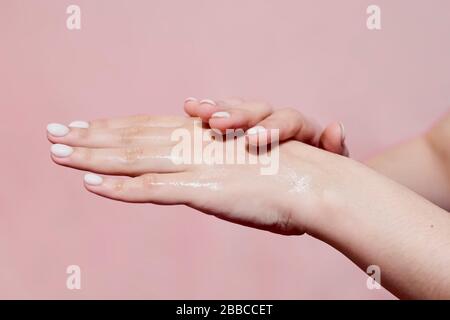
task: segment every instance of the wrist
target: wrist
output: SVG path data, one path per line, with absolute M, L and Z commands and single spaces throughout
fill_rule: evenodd
M 370 213 L 370 208 L 377 197 L 380 196 L 377 185 L 380 185 L 377 174 L 359 162 L 339 156 L 340 160 L 333 164 L 332 170 L 324 172 L 325 177 L 320 182 L 320 189 L 316 191 L 316 197 L 313 211 L 311 211 L 305 222 L 305 228 L 307 233 L 321 240 L 333 245 L 339 242 L 348 240 L 348 236 L 359 226 L 363 226 L 363 222 Z

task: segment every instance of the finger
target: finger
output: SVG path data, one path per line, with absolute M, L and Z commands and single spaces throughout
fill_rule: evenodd
M 349 152 L 347 147 L 345 143 L 345 130 L 343 124 L 338 122 L 334 122 L 327 126 L 321 135 L 320 140 L 319 146 L 324 149 L 331 152 L 345 156 L 349 156 Z
M 200 117 L 203 122 L 209 123 L 210 127 L 223 132 L 227 129 L 234 129 L 239 128 L 244 130 L 260 121 L 270 114 L 271 110 L 270 106 L 266 104 L 257 102 L 246 102 L 242 99 L 238 98 L 232 98 L 221 100 L 204 99 L 199 101 L 194 98 L 187 98 L 185 102 L 184 108 L 187 114 L 193 117 Z
M 187 114 L 192 117 L 200 117 L 203 122 L 207 122 L 211 114 L 219 110 L 219 107 L 215 101 L 210 99 L 204 99 L 199 101 L 195 98 L 190 97 L 186 99 L 184 105 L 184 109 Z
M 47 135 L 50 142 L 72 146 L 76 146 L 94 148 L 99 148 L 137 146 L 146 144 L 151 146 L 160 145 L 172 145 L 171 139 L 171 135 L 174 129 L 172 128 L 146 127 L 106 128 L 100 128 L 96 129 L 90 128 L 69 128 L 65 126 L 57 124 L 53 124 L 47 128 L 48 133 Z
M 181 173 L 155 174 L 147 174 L 132 178 L 106 177 L 102 177 L 92 174 L 87 174 L 84 180 L 86 189 L 98 195 L 111 199 L 128 202 L 164 204 L 165 205 L 185 204 L 190 205 L 192 199 L 197 199 L 204 190 L 211 190 L 216 187 L 210 183 L 205 183 L 195 182 L 195 178 L 191 172 L 183 172 Z
M 187 114 L 192 117 L 201 117 L 204 122 L 208 121 L 212 113 L 218 111 L 222 108 L 232 107 L 243 103 L 245 101 L 240 98 L 230 98 L 214 101 L 216 100 L 207 99 L 199 100 L 193 97 L 190 97 L 184 100 L 184 109 Z
M 197 117 L 197 111 L 199 103 L 198 99 L 197 99 L 193 97 L 189 97 L 184 100 L 184 104 L 183 106 L 184 110 L 189 116 L 193 117 Z
M 102 128 L 120 128 L 141 126 L 148 127 L 178 127 L 183 125 L 189 120 L 185 118 L 177 116 L 160 116 L 138 115 L 134 115 L 132 116 L 128 116 L 115 118 L 111 118 L 99 119 L 88 121 L 74 121 L 69 124 L 69 127 L 74 128 L 91 128 L 95 129 Z
M 244 102 L 244 103 L 230 107 L 220 107 L 219 110 L 210 115 L 209 124 L 211 128 L 217 129 L 223 133 L 227 129 L 241 129 L 245 130 L 253 126 L 271 114 L 272 108 L 268 104 L 256 102 Z
M 251 144 L 262 144 L 271 142 L 271 134 L 274 130 L 278 130 L 278 137 L 280 141 L 285 141 L 289 139 L 294 139 L 314 146 L 318 145 L 320 134 L 320 127 L 313 121 L 307 118 L 297 110 L 290 108 L 284 108 L 275 111 L 246 132 L 248 141 Z
M 109 149 L 74 147 L 58 144 L 51 145 L 51 156 L 54 162 L 60 165 L 77 169 L 104 174 L 117 175 L 137 176 L 145 173 L 152 172 L 165 173 L 182 171 L 187 169 L 187 164 L 183 163 L 182 158 L 171 154 L 171 147 L 154 147 L 150 148 L 138 147 L 119 148 Z

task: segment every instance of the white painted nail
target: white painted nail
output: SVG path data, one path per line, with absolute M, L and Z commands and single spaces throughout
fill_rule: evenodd
M 66 157 L 70 156 L 73 152 L 74 151 L 72 147 L 62 144 L 53 144 L 51 147 L 51 153 L 57 157 L 63 158 Z
M 211 118 L 229 118 L 231 117 L 230 113 L 221 111 L 222 112 L 217 112 L 212 114 Z
M 69 124 L 69 127 L 74 128 L 89 128 L 89 123 L 85 121 L 76 120 L 78 121 L 74 121 Z
M 102 184 L 103 180 L 103 178 L 102 177 L 95 174 L 90 173 L 86 173 L 88 174 L 85 174 L 84 179 L 85 183 L 89 185 L 93 185 L 96 186 Z
M 342 122 L 339 122 L 339 124 L 341 132 L 341 144 L 344 145 L 346 137 L 345 128 Z
M 253 135 L 265 132 L 268 131 L 262 126 L 257 126 L 253 127 L 247 130 L 247 135 Z
M 185 103 L 190 102 L 194 102 L 199 101 L 194 97 L 189 97 L 185 99 Z
M 48 125 L 47 128 L 48 133 L 52 135 L 52 136 L 59 137 L 65 136 L 69 131 L 69 129 L 67 126 L 60 124 L 56 123 L 52 123 Z
M 205 104 L 216 105 L 216 102 L 212 100 L 208 99 L 204 99 L 200 101 L 200 104 Z

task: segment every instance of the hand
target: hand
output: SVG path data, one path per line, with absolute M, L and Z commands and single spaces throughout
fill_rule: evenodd
M 283 234 L 303 234 L 323 207 L 321 196 L 325 189 L 339 181 L 343 170 L 337 170 L 345 158 L 306 145 L 295 141 L 287 141 L 270 151 L 270 155 L 279 152 L 279 169 L 276 175 L 261 175 L 262 164 L 204 164 L 175 164 L 172 151 L 177 142 L 171 140 L 171 134 L 178 129 L 184 129 L 193 134 L 195 130 L 200 130 L 202 135 L 207 129 L 201 127 L 200 121 L 195 125 L 195 118 L 138 116 L 118 119 L 96 120 L 89 123 L 75 123 L 78 127 L 68 128 L 62 125 L 53 124 L 48 126 L 48 139 L 54 144 L 51 149 L 53 161 L 60 165 L 93 172 L 98 174 L 130 176 L 126 178 L 87 175 L 85 185 L 88 190 L 99 195 L 117 200 L 129 202 L 146 202 L 160 204 L 184 204 L 220 218 L 242 224 Z M 227 142 L 214 141 L 203 143 L 203 149 L 209 144 L 219 144 L 222 149 Z M 244 148 L 245 157 L 249 157 L 249 150 Z
M 203 127 L 194 125 L 194 119 L 139 116 L 127 118 L 74 123 L 72 128 L 56 124 L 48 125 L 48 137 L 52 144 L 52 159 L 58 164 L 101 174 L 129 176 L 125 178 L 89 174 L 85 176 L 85 186 L 91 192 L 119 201 L 165 204 L 184 204 L 226 220 L 283 234 L 301 234 L 306 232 L 330 244 L 353 260 L 365 271 L 368 265 L 376 265 L 382 270 L 383 286 L 402 297 L 412 298 L 449 298 L 450 282 L 446 268 L 450 262 L 448 237 L 450 225 L 447 212 L 437 207 L 403 187 L 350 159 L 292 140 L 284 142 L 270 152 L 279 151 L 279 170 L 277 175 L 261 175 L 261 164 L 173 164 L 177 157 L 171 151 L 176 143 L 171 138 L 171 133 L 178 129 L 206 131 Z M 225 142 L 215 141 L 202 146 L 224 146 Z M 242 152 L 248 155 L 249 151 L 244 148 Z
M 261 138 L 258 142 L 257 136 L 267 132 L 272 129 L 279 129 L 279 137 L 280 141 L 285 141 L 290 139 L 295 140 L 312 145 L 337 154 L 348 156 L 349 154 L 348 149 L 345 143 L 345 130 L 343 124 L 339 122 L 330 123 L 323 131 L 317 123 L 316 123 L 302 114 L 296 109 L 288 108 L 278 109 L 274 111 L 271 106 L 265 103 L 249 101 L 245 101 L 241 99 L 230 99 L 214 101 L 209 99 L 199 101 L 194 98 L 185 99 L 184 108 L 187 114 L 193 117 L 199 117 L 213 129 L 217 129 L 223 132 L 227 129 L 235 129 L 239 128 L 247 131 L 249 143 L 260 144 Z M 270 139 L 263 139 L 263 141 L 270 141 Z

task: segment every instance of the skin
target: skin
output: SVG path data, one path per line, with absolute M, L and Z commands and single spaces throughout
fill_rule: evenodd
M 404 185 L 441 207 L 449 211 L 450 209 L 450 135 L 450 113 L 442 117 L 439 121 L 423 134 L 411 140 L 397 146 L 393 147 L 382 153 L 367 161 L 367 165 L 382 174 Z
M 203 121 L 209 123 L 210 127 L 224 131 L 229 128 L 238 128 L 247 129 L 252 126 L 262 126 L 268 129 L 276 128 L 280 129 L 280 141 L 292 139 L 315 146 L 334 153 L 347 156 L 349 155 L 348 149 L 345 143 L 345 132 L 343 124 L 338 122 L 331 123 L 323 130 L 315 123 L 297 110 L 289 108 L 274 110 L 266 103 L 245 101 L 239 98 L 214 101 L 209 99 L 199 100 L 189 97 L 184 104 L 184 109 L 188 115 L 201 117 Z M 450 210 L 450 147 L 450 113 L 440 119 L 434 126 L 423 134 L 409 141 L 391 148 L 366 161 L 367 165 L 376 171 L 406 186 L 446 210 Z M 231 117 L 227 119 L 216 119 L 211 117 L 214 112 L 225 111 L 230 113 Z M 411 176 L 411 171 L 419 173 Z
M 322 148 L 331 152 L 347 156 L 349 155 L 348 149 L 345 143 L 345 130 L 343 124 L 338 122 L 331 123 L 322 131 L 320 127 L 316 122 L 302 114 L 298 110 L 291 108 L 282 108 L 275 110 L 267 103 L 252 101 L 246 101 L 240 98 L 227 99 L 214 101 L 209 99 L 201 100 L 200 101 L 194 98 L 187 98 L 184 104 L 184 110 L 189 116 L 201 118 L 203 122 L 208 123 L 210 127 L 224 132 L 227 129 L 232 129 L 239 128 L 245 130 L 256 126 L 263 127 L 268 130 L 273 129 L 280 129 L 280 134 L 279 138 L 281 142 L 292 139 L 318 147 Z M 216 112 L 226 112 L 230 114 L 230 118 L 217 118 L 213 116 Z M 249 142 L 259 144 L 254 135 L 249 136 Z M 270 138 L 264 141 L 270 142 Z
M 193 118 L 172 117 L 168 118 L 143 116 L 91 121 L 88 129 L 71 128 L 69 133 L 62 137 L 47 136 L 51 142 L 73 146 L 74 152 L 65 158 L 52 155 L 53 161 L 60 165 L 107 175 L 100 185 L 85 184 L 87 190 L 104 197 L 127 202 L 144 202 L 160 204 L 183 204 L 225 220 L 286 235 L 310 234 L 340 250 L 364 270 L 370 265 L 378 265 L 381 269 L 383 286 L 401 298 L 450 298 L 450 274 L 447 270 L 450 262 L 450 217 L 446 211 L 398 183 L 347 157 L 341 129 L 326 134 L 301 115 L 295 119 L 289 110 L 289 117 L 275 116 L 271 108 L 252 113 L 255 104 L 247 108 L 237 103 L 232 106 L 199 102 L 195 107 L 230 108 L 231 117 L 224 119 L 211 119 L 216 109 L 211 111 L 211 116 L 196 114 L 205 122 L 222 130 L 228 127 L 247 128 L 261 123 L 284 128 L 280 135 L 282 141 L 279 146 L 280 169 L 278 175 L 260 175 L 260 165 L 251 164 L 229 165 L 185 164 L 176 166 L 170 159 L 170 151 L 176 142 L 170 140 L 170 134 L 176 128 L 194 129 Z M 194 101 L 188 101 L 185 106 L 189 113 L 194 112 L 190 105 Z M 302 121 L 300 126 L 293 121 Z M 283 120 L 284 126 L 278 124 Z

